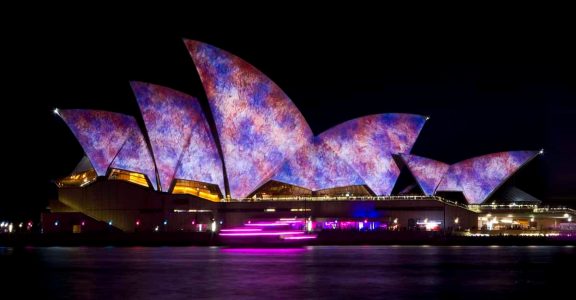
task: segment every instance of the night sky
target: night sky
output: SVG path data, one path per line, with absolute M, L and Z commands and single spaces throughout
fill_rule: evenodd
M 274 14 L 267 16 L 223 15 L 210 12 L 191 11 L 188 18 L 155 18 L 149 14 L 123 13 L 108 15 L 61 14 L 37 19 L 32 28 L 7 34 L 8 79 L 6 88 L 15 89 L 15 93 L 5 94 L 4 103 L 15 102 L 10 117 L 3 119 L 9 181 L 3 186 L 19 190 L 19 196 L 4 196 L 0 204 L 0 218 L 34 218 L 50 197 L 56 197 L 56 187 L 51 181 L 69 173 L 83 156 L 82 150 L 69 130 L 60 119 L 51 113 L 54 108 L 79 108 L 100 109 L 126 113 L 141 118 L 128 81 L 136 80 L 160 84 L 194 95 L 204 102 L 206 98 L 195 68 L 181 38 L 194 39 L 215 45 L 241 57 L 265 73 L 283 89 L 299 108 L 316 134 L 349 119 L 369 114 L 392 112 L 413 113 L 431 116 L 412 150 L 414 154 L 453 163 L 471 157 L 498 151 L 545 149 L 545 154 L 532 162 L 515 176 L 516 186 L 548 202 L 576 203 L 576 90 L 574 48 L 570 44 L 569 24 L 560 17 L 551 22 L 537 19 L 521 20 L 504 25 L 493 20 L 473 20 L 465 24 L 460 20 L 441 20 L 431 17 L 412 23 L 419 16 L 399 17 L 390 12 L 380 16 L 367 16 L 353 22 L 346 12 L 322 15 L 322 21 L 318 20 L 320 12 L 282 17 Z

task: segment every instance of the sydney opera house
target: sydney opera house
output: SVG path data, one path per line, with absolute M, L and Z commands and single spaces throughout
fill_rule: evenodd
M 54 111 L 68 126 L 85 152 L 85 156 L 69 176 L 57 180 L 59 195 L 43 216 L 43 229 L 48 232 L 66 227 L 77 232 L 110 229 L 125 231 L 195 231 L 216 230 L 245 223 L 250 220 L 292 217 L 304 217 L 315 222 L 319 230 L 326 224 L 358 228 L 358 223 L 370 223 L 369 229 L 425 228 L 429 229 L 476 228 L 480 226 L 478 206 L 495 201 L 495 195 L 526 194 L 504 184 L 510 176 L 537 156 L 541 151 L 514 151 L 489 154 L 450 164 L 419 156 L 410 150 L 429 117 L 398 113 L 369 115 L 344 122 L 315 136 L 300 111 L 280 88 L 252 65 L 228 52 L 198 41 L 186 40 L 186 44 L 204 86 L 209 109 L 204 109 L 195 97 L 163 86 L 140 82 L 130 83 L 142 116 L 131 116 L 113 112 L 77 109 L 58 109 Z M 396 186 L 401 173 L 408 173 L 414 184 L 404 188 Z

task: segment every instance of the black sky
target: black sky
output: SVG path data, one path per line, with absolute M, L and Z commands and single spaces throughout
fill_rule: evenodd
M 516 185 L 544 200 L 576 200 L 576 138 L 576 82 L 574 78 L 574 49 L 570 42 L 569 22 L 562 18 L 541 19 L 536 16 L 507 23 L 481 18 L 466 21 L 467 14 L 456 20 L 438 17 L 371 13 L 367 15 L 344 11 L 337 14 L 318 11 L 301 15 L 291 11 L 284 17 L 276 13 L 267 15 L 217 14 L 213 11 L 190 10 L 186 19 L 162 12 L 143 14 L 128 11 L 106 14 L 63 13 L 40 17 L 27 16 L 34 21 L 8 33 L 6 52 L 9 78 L 6 88 L 16 90 L 6 94 L 4 101 L 14 105 L 2 123 L 9 146 L 10 186 L 22 192 L 15 201 L 1 200 L 0 216 L 29 216 L 45 205 L 47 199 L 56 195 L 52 180 L 69 173 L 82 156 L 82 150 L 64 123 L 51 113 L 53 108 L 85 108 L 110 110 L 138 116 L 138 108 L 129 86 L 129 80 L 139 80 L 168 86 L 206 100 L 196 71 L 181 39 L 188 38 L 207 42 L 237 55 L 264 72 L 283 89 L 299 108 L 316 134 L 346 120 L 368 114 L 391 112 L 413 113 L 431 116 L 411 153 L 453 163 L 470 157 L 498 151 L 543 149 L 547 152 L 518 174 Z M 18 116 L 26 126 L 11 121 Z

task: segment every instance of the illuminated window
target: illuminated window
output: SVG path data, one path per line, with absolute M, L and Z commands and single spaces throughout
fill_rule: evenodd
M 86 171 L 77 173 L 63 178 L 56 181 L 57 187 L 82 187 L 87 185 L 91 183 L 97 179 L 97 175 L 94 169 L 91 169 Z
M 217 185 L 211 184 L 195 181 L 176 179 L 176 181 L 172 193 L 175 194 L 187 194 L 196 196 L 210 201 L 219 202 L 222 197 L 219 189 Z
M 144 174 L 117 169 L 112 169 L 112 170 L 109 177 L 110 180 L 119 180 L 126 181 L 139 185 L 147 187 L 149 187 L 149 185 L 146 177 Z

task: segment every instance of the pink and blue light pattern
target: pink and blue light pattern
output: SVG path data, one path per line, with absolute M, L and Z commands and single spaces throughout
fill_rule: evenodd
M 365 184 L 361 177 L 325 143 L 316 138 L 312 144 L 304 146 L 291 157 L 287 159 L 277 174 L 272 179 L 282 182 L 306 188 L 312 190 L 317 190 L 345 186 Z
M 197 123 L 204 123 L 203 116 L 196 99 L 193 97 L 177 91 L 164 87 L 156 85 L 138 82 L 132 82 L 132 87 L 141 111 L 144 122 L 147 130 L 160 180 L 160 191 L 167 191 L 170 187 L 175 175 L 178 164 L 190 140 L 191 134 Z
M 423 116 L 408 114 L 379 114 L 361 117 L 340 124 L 322 133 L 319 137 L 325 142 L 360 175 L 367 185 L 378 195 L 390 195 L 400 172 L 400 170 L 393 159 L 392 154 L 409 153 L 427 119 Z
M 401 154 L 400 156 L 406 164 L 408 168 L 415 178 L 424 193 L 429 196 L 433 195 L 438 185 L 448 170 L 450 165 L 442 162 L 418 156 L 406 154 Z
M 141 173 L 147 176 L 154 189 L 157 190 L 157 183 L 155 173 L 155 168 L 153 159 L 142 133 L 137 124 L 135 119 L 131 117 L 131 132 L 111 165 L 111 168 L 121 169 L 128 171 Z
M 58 113 L 62 118 L 78 140 L 96 172 L 98 176 L 104 176 L 109 166 L 127 138 L 130 133 L 132 117 L 118 113 L 94 110 L 69 109 L 71 110 L 60 110 Z
M 192 128 L 188 144 L 180 161 L 176 173 L 175 178 L 215 184 L 219 186 L 221 192 L 224 194 L 224 181 L 222 165 L 222 160 L 219 154 L 208 124 L 203 113 L 199 103 L 195 100 L 192 105 L 193 113 L 192 117 L 193 119 L 190 125 Z
M 535 157 L 539 153 L 536 151 L 509 151 L 489 154 L 465 160 L 451 165 L 447 173 L 438 186 L 437 191 L 462 191 L 467 200 L 471 204 L 480 204 L 486 200 L 494 191 L 522 166 Z
M 237 198 L 245 197 L 275 174 L 285 159 L 289 157 L 304 145 L 309 145 L 312 139 L 312 132 L 298 109 L 278 86 L 253 66 L 241 59 L 227 52 L 210 45 L 186 39 L 186 45 L 193 59 L 205 89 L 218 132 L 228 176 L 231 196 Z

